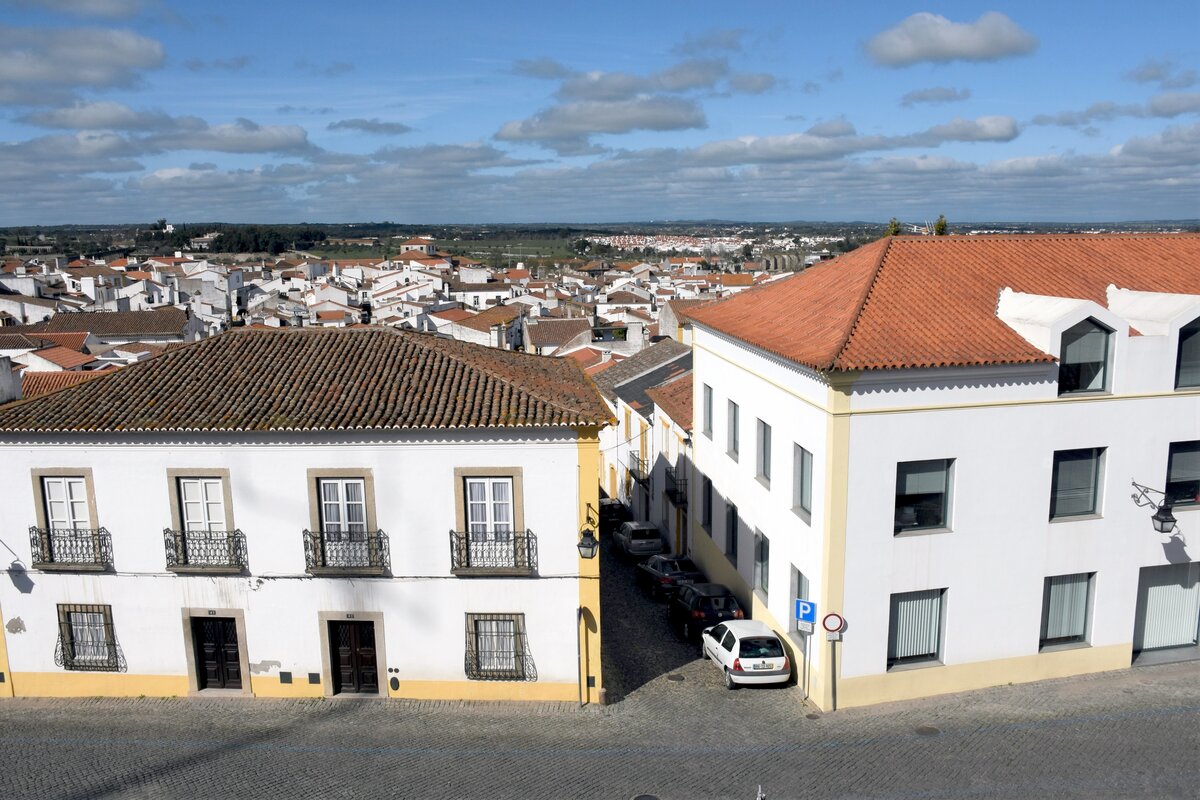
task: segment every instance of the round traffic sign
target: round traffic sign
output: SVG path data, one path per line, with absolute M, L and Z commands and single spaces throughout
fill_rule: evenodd
M 834 633 L 841 631 L 845 623 L 843 617 L 836 613 L 829 613 L 822 618 L 822 626 L 827 632 Z

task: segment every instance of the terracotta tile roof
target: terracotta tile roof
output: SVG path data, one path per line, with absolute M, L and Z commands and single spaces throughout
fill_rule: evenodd
M 453 322 L 460 322 L 475 315 L 471 312 L 461 308 L 456 308 L 437 312 L 433 312 L 428 315 L 436 318 Z
M 182 347 L 52 395 L 12 404 L 0 410 L 0 431 L 76 432 L 326 430 L 604 425 L 610 417 L 596 389 L 574 362 L 495 349 L 413 332 L 372 326 L 348 329 L 236 330 Z
M 522 309 L 518 307 L 499 305 L 487 309 L 468 318 L 458 321 L 457 324 L 470 329 L 483 332 L 490 332 L 493 326 L 507 324 L 521 315 Z
M 651 300 L 627 291 L 618 291 L 607 295 L 605 303 L 609 305 L 651 304 Z
M 796 362 L 821 370 L 838 370 L 934 367 L 1038 362 L 1053 360 L 998 319 L 995 312 L 1000 290 L 1007 287 L 1019 292 L 1091 300 L 1106 306 L 1106 286 L 1153 292 L 1200 294 L 1200 234 L 1076 236 L 888 237 L 792 276 L 758 286 L 688 314 L 696 322 Z
M 690 320 L 690 313 L 696 309 L 704 305 L 715 301 L 709 299 L 677 299 L 666 302 L 665 306 L 669 306 L 672 311 L 678 320 L 683 321 Z
M 184 310 L 172 307 L 165 308 L 143 311 L 76 313 L 57 314 L 39 326 L 41 332 L 51 333 L 80 332 L 90 332 L 101 335 L 181 334 L 189 318 Z
M 26 370 L 22 376 L 22 398 L 29 399 L 50 393 L 104 375 L 108 371 L 70 371 L 36 372 Z
M 751 286 L 754 282 L 754 276 L 749 273 L 728 273 L 714 276 L 713 280 L 718 283 L 724 286 Z
M 57 333 L 43 332 L 37 335 L 41 338 L 45 339 L 72 350 L 82 351 L 89 335 L 88 331 L 83 332 Z
M 531 345 L 538 347 L 557 347 L 592 329 L 589 320 L 582 318 L 572 318 L 568 319 L 556 319 L 540 320 L 535 324 L 528 325 L 528 332 Z
M 57 345 L 35 351 L 35 355 L 48 361 L 65 370 L 69 370 L 90 363 L 95 360 L 94 356 Z
M 652 402 L 661 409 L 686 431 L 691 432 L 692 428 L 693 398 L 693 372 L 689 371 L 681 376 L 650 389 L 646 393 Z

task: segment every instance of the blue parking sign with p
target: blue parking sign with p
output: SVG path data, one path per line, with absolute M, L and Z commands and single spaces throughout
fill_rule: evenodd
M 815 624 L 817 612 L 817 606 L 815 602 L 801 599 L 795 599 L 795 617 L 797 621 L 813 623 Z

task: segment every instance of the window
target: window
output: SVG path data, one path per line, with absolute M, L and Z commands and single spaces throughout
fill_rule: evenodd
M 467 523 L 467 528 L 472 537 L 486 537 L 491 534 L 510 536 L 513 530 L 513 481 L 511 477 L 492 478 L 488 477 L 470 477 L 465 479 Z
M 793 509 L 803 514 L 811 514 L 812 506 L 812 454 L 797 444 L 793 444 L 793 496 L 792 501 Z
M 894 529 L 894 533 L 919 530 L 944 529 L 949 528 L 950 495 L 951 491 L 953 458 L 908 462 L 902 462 L 897 465 Z
M 770 425 L 759 419 L 757 423 L 757 477 L 769 485 L 771 476 L 771 439 L 772 431 Z
M 793 566 L 791 570 L 791 598 L 793 607 L 796 600 L 811 600 L 809 579 L 801 572 Z M 792 612 L 789 630 L 792 632 L 798 632 L 798 621 Z M 799 640 L 803 650 L 807 645 L 807 637 L 801 636 Z
M 223 483 L 220 478 L 182 478 L 177 479 L 182 530 L 186 532 L 202 532 L 226 530 L 226 524 Z
M 701 523 L 704 528 L 711 532 L 712 527 L 713 503 L 713 485 L 710 478 L 704 477 L 702 481 L 701 516 Z
M 703 433 L 711 439 L 712 435 L 713 415 L 713 391 L 711 385 L 703 384 Z
M 1059 451 L 1054 453 L 1050 515 L 1050 520 L 1074 516 L 1098 514 L 1098 492 L 1104 448 L 1083 449 Z
M 1176 506 L 1188 506 L 1200 504 L 1200 441 L 1170 443 L 1166 484 L 1167 501 Z
M 728 401 L 728 416 L 727 449 L 729 455 L 736 461 L 739 455 L 740 439 L 740 410 L 738 404 L 732 401 Z
M 737 505 L 726 502 L 726 529 L 725 554 L 733 565 L 737 567 L 738 533 L 739 523 Z
M 769 558 L 770 544 L 769 539 L 760 532 L 756 532 L 755 539 L 754 586 L 764 594 L 768 594 L 769 588 Z
M 943 589 L 891 594 L 888 648 L 888 668 L 913 663 L 938 662 L 941 656 Z
M 123 671 L 123 662 L 114 635 L 110 605 L 59 605 L 58 607 L 59 637 L 55 655 L 56 664 L 73 671 Z
M 1059 394 L 1108 391 L 1109 386 L 1109 342 L 1112 331 L 1088 318 L 1063 333 L 1059 369 Z
M 367 530 L 365 492 L 364 480 L 360 478 L 341 479 L 329 478 L 318 479 L 318 488 L 320 500 L 320 527 L 324 533 L 364 534 Z
M 523 614 L 467 614 L 467 651 L 465 666 L 468 678 L 479 680 L 536 680 L 536 673 L 533 669 L 528 653 Z
M 1088 637 L 1089 615 L 1094 574 L 1082 573 L 1045 578 L 1040 643 L 1043 648 L 1057 645 L 1087 642 Z
M 1182 327 L 1179 332 L 1175 388 L 1195 388 L 1200 387 L 1200 318 Z
M 47 527 L 54 530 L 90 529 L 90 521 L 86 481 L 84 477 L 42 477 L 42 484 L 45 507 Z

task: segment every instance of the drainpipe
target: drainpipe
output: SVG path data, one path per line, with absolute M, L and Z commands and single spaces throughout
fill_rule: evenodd
M 586 675 L 585 666 L 583 661 L 582 640 L 582 627 L 584 616 L 584 607 L 580 606 L 577 609 L 577 652 L 579 693 L 580 697 L 579 704 L 581 708 L 586 704 L 586 699 L 585 695 L 586 687 Z

